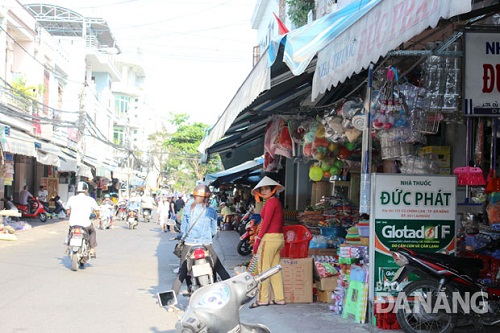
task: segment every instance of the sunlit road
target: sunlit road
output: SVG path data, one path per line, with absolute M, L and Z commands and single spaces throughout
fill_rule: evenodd
M 112 230 L 98 230 L 97 258 L 75 272 L 71 270 L 69 258 L 64 253 L 65 247 L 63 243 L 68 221 L 58 220 L 50 220 L 45 224 L 35 221 L 29 221 L 34 227 L 30 230 L 17 232 L 18 241 L 0 241 L 0 333 L 25 332 L 48 332 L 52 333 L 83 332 L 170 332 L 174 327 L 176 316 L 157 305 L 156 296 L 157 291 L 170 289 L 174 276 L 172 270 L 178 261 L 171 253 L 175 242 L 169 242 L 170 235 L 166 233 L 162 234 L 158 226 L 153 223 L 140 223 L 137 229 L 133 230 L 126 229 L 123 223 L 118 223 L 118 227 Z

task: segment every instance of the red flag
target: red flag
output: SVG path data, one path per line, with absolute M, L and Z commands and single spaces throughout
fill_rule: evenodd
M 275 13 L 273 12 L 274 15 L 277 21 L 279 29 L 279 35 L 282 35 L 288 33 L 289 31 L 285 25 Z

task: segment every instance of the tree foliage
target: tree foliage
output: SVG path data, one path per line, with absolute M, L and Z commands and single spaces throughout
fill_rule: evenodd
M 200 164 L 201 155 L 197 149 L 201 142 L 209 126 L 209 125 L 198 122 L 191 123 L 188 114 L 174 114 L 170 113 L 168 121 L 174 129 L 152 135 L 150 138 L 162 154 L 161 163 L 165 182 L 170 186 L 172 190 L 187 193 L 191 192 L 195 185 L 197 180 L 202 180 L 207 173 L 217 172 L 217 160 L 210 161 L 208 164 Z
M 290 19 L 296 27 L 300 27 L 306 25 L 308 20 L 308 13 L 315 8 L 315 4 L 314 0 L 286 0 L 287 6 L 288 4 L 288 9 L 287 13 Z

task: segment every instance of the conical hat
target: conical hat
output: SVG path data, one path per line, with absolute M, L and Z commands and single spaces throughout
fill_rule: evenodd
M 277 191 L 276 189 L 276 194 L 283 192 L 285 188 L 283 188 L 285 187 L 272 179 L 266 176 L 254 187 L 254 188 L 251 192 L 252 195 L 254 195 L 258 188 L 265 186 L 272 186 L 270 187 L 278 186 Z

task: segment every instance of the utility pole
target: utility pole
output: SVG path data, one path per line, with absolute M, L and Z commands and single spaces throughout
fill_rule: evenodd
M 80 98 L 79 107 L 78 128 L 77 126 L 78 132 L 77 150 L 76 159 L 77 165 L 75 185 L 80 181 L 81 174 L 80 167 L 83 163 L 84 156 L 85 152 L 85 138 L 84 134 L 85 130 L 85 102 L 84 104 L 86 92 L 87 84 L 85 81 Z

